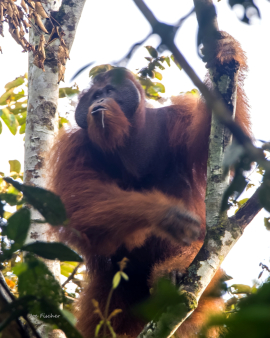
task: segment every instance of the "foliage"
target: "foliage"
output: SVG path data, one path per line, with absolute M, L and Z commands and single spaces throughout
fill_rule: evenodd
M 269 337 L 270 333 L 269 323 L 270 321 L 270 284 L 268 281 L 258 287 L 254 286 L 251 289 L 249 286 L 241 284 L 231 286 L 231 291 L 234 296 L 226 302 L 226 312 L 223 314 L 212 318 L 201 334 L 202 338 L 207 337 L 207 332 L 209 328 L 218 326 L 227 328 L 221 338 L 236 338 L 240 337 L 251 338 L 262 338 Z
M 0 135 L 2 132 L 2 124 L 1 120 L 5 123 L 12 134 L 16 135 L 19 130 L 19 134 L 25 134 L 27 111 L 27 73 L 23 76 L 18 77 L 5 85 L 5 91 L 0 97 Z M 67 98 L 69 99 L 76 95 L 80 93 L 79 87 L 75 84 L 70 87 L 65 87 L 59 88 L 59 98 Z M 69 122 L 65 117 L 59 115 L 59 129 L 65 124 Z
M 65 261 L 82 262 L 82 258 L 76 253 L 62 243 L 54 243 L 36 242 L 29 244 L 24 244 L 31 223 L 30 212 L 27 207 L 20 207 L 13 215 L 9 217 L 6 224 L 2 222 L 2 228 L 1 245 L 2 253 L 0 257 L 1 269 L 4 274 L 7 267 L 11 268 L 13 276 L 17 279 L 6 278 L 6 281 L 18 296 L 3 311 L 11 313 L 7 318 L 0 326 L 0 331 L 4 329 L 13 319 L 22 316 L 31 315 L 47 323 L 55 325 L 66 333 L 67 337 L 81 337 L 69 319 L 71 315 L 66 312 L 59 309 L 60 303 L 68 303 L 62 288 L 49 270 L 45 263 L 36 257 L 36 255 L 48 259 Z M 14 206 L 21 205 L 23 201 L 33 205 L 44 217 L 44 222 L 50 222 L 54 225 L 65 223 L 66 217 L 64 206 L 58 196 L 44 189 L 24 185 L 10 178 L 1 178 L 4 182 L 8 183 L 7 192 L 10 186 L 16 188 L 17 194 L 6 192 L 0 195 L 0 201 L 3 206 L 10 200 Z M 22 251 L 29 252 L 25 255 L 24 262 L 14 264 L 14 257 L 16 260 Z M 16 163 L 12 163 L 11 167 L 19 171 L 21 167 Z M 0 283 L 3 287 L 3 281 L 0 277 Z
M 24 133 L 25 129 L 26 118 L 27 110 L 27 103 L 25 90 L 25 86 L 27 82 L 27 76 L 26 74 L 23 76 L 21 76 L 10 82 L 5 85 L 5 91 L 0 97 L 0 106 L 2 106 L 0 110 L 0 126 L 1 124 L 1 119 L 7 126 L 12 134 L 15 135 L 20 126 L 20 134 Z M 0 127 L 0 134 L 2 130 Z

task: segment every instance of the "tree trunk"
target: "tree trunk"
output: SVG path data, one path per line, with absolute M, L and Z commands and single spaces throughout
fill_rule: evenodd
M 33 64 L 34 58 L 33 52 L 29 53 L 28 98 L 28 106 L 25 136 L 25 160 L 24 183 L 28 185 L 46 187 L 46 175 L 45 160 L 46 154 L 49 150 L 58 131 L 58 111 L 57 111 L 59 92 L 58 77 L 57 52 L 59 44 L 59 40 L 55 40 L 46 50 L 45 73 Z M 74 40 L 77 27 L 83 8 L 85 0 L 69 1 L 64 0 L 62 4 L 60 0 L 47 0 L 46 4 L 42 3 L 47 12 L 54 11 L 53 16 L 60 22 L 65 33 L 64 40 L 69 50 L 70 50 Z M 49 234 L 49 224 L 32 223 L 28 236 L 27 243 L 35 241 L 50 241 L 54 239 Z M 56 278 L 60 281 L 60 266 L 59 262 L 47 259 L 46 263 Z M 37 33 L 37 29 L 30 28 L 30 43 L 35 46 L 39 44 L 40 34 Z M 42 219 L 41 215 L 35 210 L 32 210 L 32 219 L 37 220 Z M 62 335 L 57 331 L 55 336 L 59 337 Z M 44 330 L 42 327 L 38 329 L 40 333 Z

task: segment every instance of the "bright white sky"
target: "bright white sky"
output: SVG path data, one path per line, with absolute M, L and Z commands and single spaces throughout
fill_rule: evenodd
M 61 86 L 70 86 L 69 80 L 79 68 L 92 61 L 96 61 L 96 65 L 119 60 L 126 54 L 132 44 L 143 39 L 150 31 L 149 25 L 135 5 L 132 0 L 103 0 L 93 1 L 87 0 L 85 7 L 77 32 L 76 38 L 71 51 L 71 60 L 67 62 L 66 83 Z M 269 61 L 270 3 L 265 0 L 256 0 L 261 10 L 262 21 L 255 20 L 254 25 L 250 26 L 241 23 L 227 5 L 227 0 L 222 0 L 219 2 L 215 1 L 217 7 L 219 27 L 232 35 L 240 42 L 248 57 L 250 69 L 245 88 L 251 107 L 251 114 L 255 138 L 269 141 L 269 106 L 268 95 L 270 74 Z M 270 249 L 270 232 L 266 231 L 263 225 L 263 217 L 268 217 L 266 213 L 262 212 L 245 231 L 244 235 L 230 253 L 224 262 L 223 267 L 229 275 L 234 277 L 233 283 L 244 283 L 252 285 L 252 280 L 259 275 L 259 262 L 269 265 Z M 27 54 L 21 53 L 21 48 L 15 41 L 10 38 L 5 26 L 5 38 L 0 37 L 0 44 L 4 54 L 0 55 L 0 96 L 4 90 L 4 84 L 27 72 Z M 176 38 L 176 43 L 200 77 L 203 78 L 206 72 L 204 65 L 197 55 L 196 48 L 196 38 L 197 24 L 195 15 L 191 16 L 180 29 Z M 177 0 L 145 0 L 147 4 L 152 10 L 159 20 L 173 24 L 192 9 L 192 0 L 181 1 Z M 17 159 L 23 164 L 23 144 L 21 135 L 12 136 L 4 124 L 0 142 L 1 148 L 0 171 L 9 172 L 8 160 Z M 181 72 L 173 65 L 163 73 L 163 82 L 166 88 L 166 96 L 195 88 L 182 70 Z M 134 71 L 138 68 L 142 68 L 146 63 L 143 56 L 148 56 L 145 48 L 140 48 L 127 66 Z M 89 84 L 88 70 L 78 77 L 76 80 L 81 90 Z M 158 43 L 157 37 L 152 37 L 144 44 L 156 47 Z

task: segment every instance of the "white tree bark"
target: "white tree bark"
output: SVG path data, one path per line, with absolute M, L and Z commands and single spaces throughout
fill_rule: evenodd
M 24 183 L 30 185 L 44 187 L 47 185 L 46 178 L 45 157 L 51 146 L 58 130 L 58 113 L 57 109 L 59 93 L 58 78 L 57 53 L 59 42 L 58 40 L 46 48 L 45 72 L 35 66 L 33 63 L 34 58 L 33 53 L 29 53 L 28 98 L 28 107 L 25 138 L 25 162 Z M 57 21 L 60 22 L 65 33 L 64 39 L 68 48 L 70 50 L 75 37 L 77 26 L 84 6 L 85 0 L 69 1 L 64 1 L 61 5 L 61 0 L 47 0 L 46 4 L 42 3 L 48 12 L 54 11 L 54 18 L 57 15 Z M 28 236 L 27 243 L 35 241 L 45 241 L 54 240 L 50 236 L 48 224 L 32 223 Z M 58 261 L 47 260 L 46 263 L 56 278 L 60 281 L 60 265 Z M 32 28 L 30 31 L 30 43 L 34 45 L 39 45 L 39 34 Z M 44 338 L 47 334 L 48 330 L 43 324 L 38 330 Z M 49 334 L 50 337 L 63 337 L 61 331 L 57 330 Z M 32 219 L 43 219 L 36 210 L 32 210 Z M 55 11 L 59 11 L 56 15 Z

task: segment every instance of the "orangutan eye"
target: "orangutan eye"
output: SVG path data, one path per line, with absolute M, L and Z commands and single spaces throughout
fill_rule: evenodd
M 100 99 L 101 93 L 100 92 L 96 92 L 93 96 L 94 100 L 98 99 L 99 97 Z
M 107 94 L 113 94 L 111 93 L 115 90 L 114 89 L 113 87 L 108 87 L 107 90 Z

